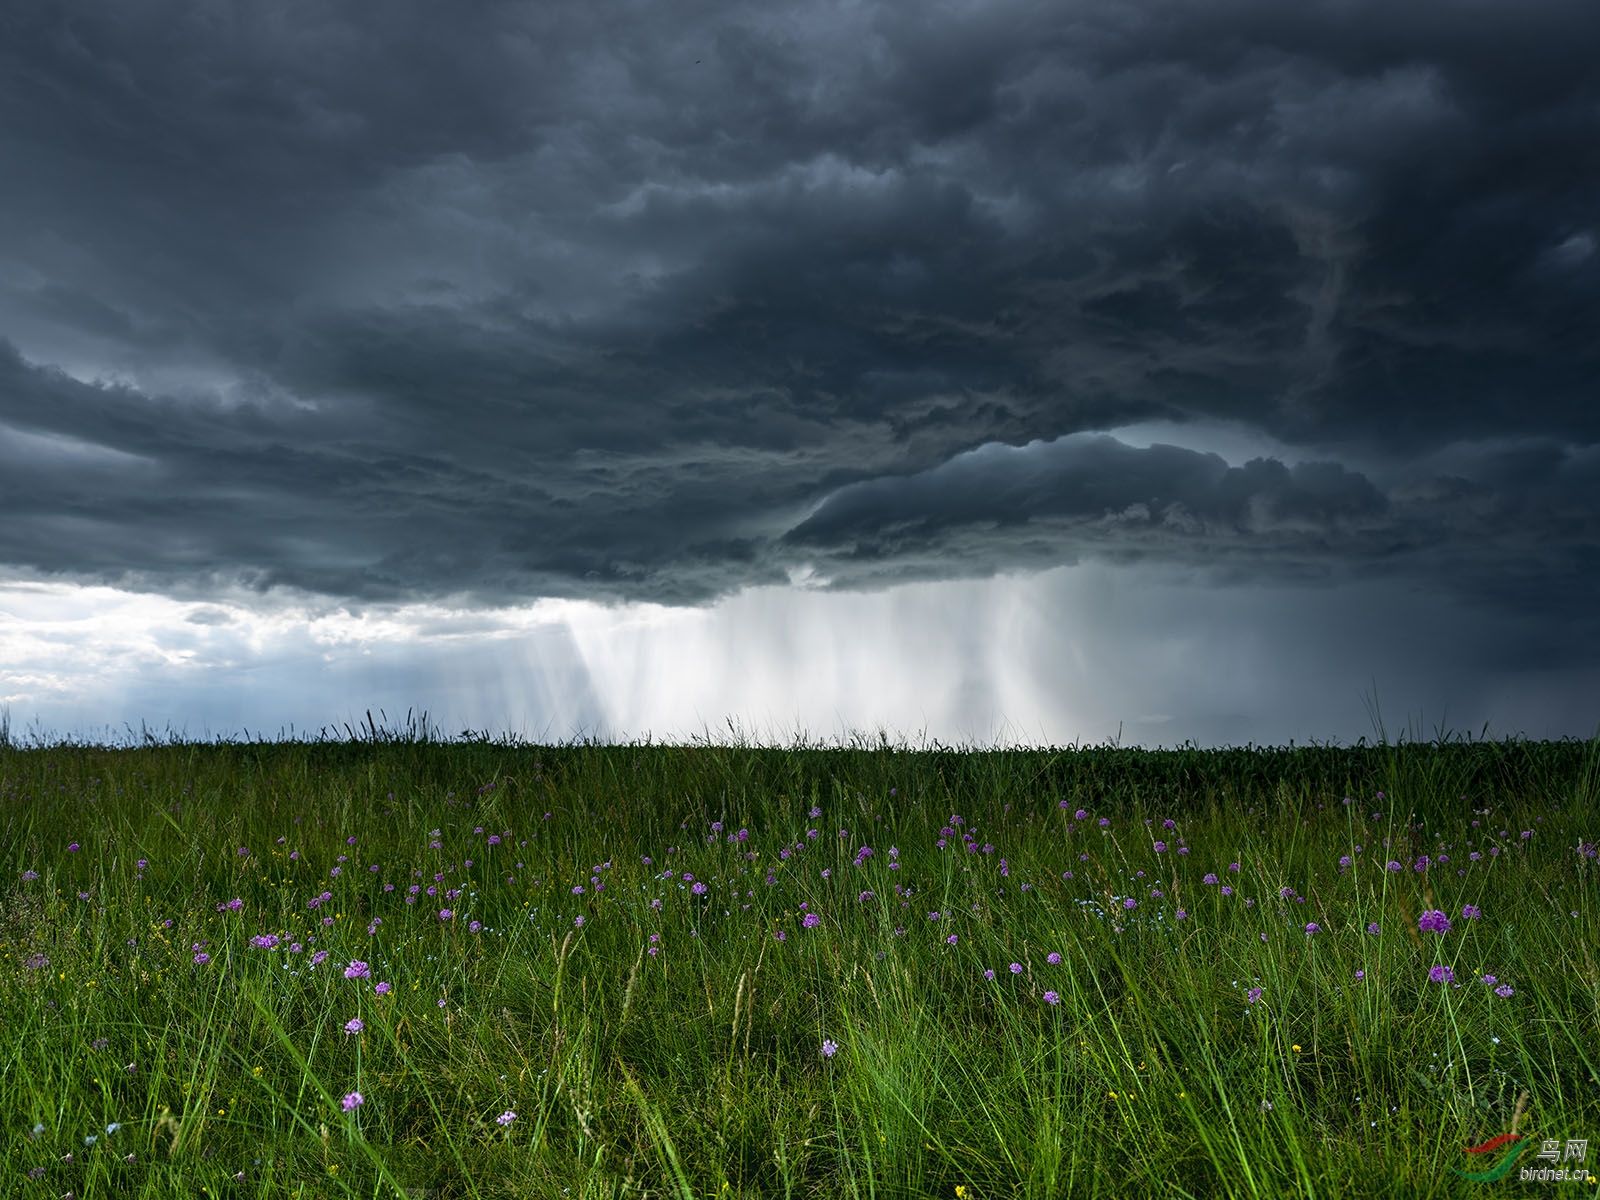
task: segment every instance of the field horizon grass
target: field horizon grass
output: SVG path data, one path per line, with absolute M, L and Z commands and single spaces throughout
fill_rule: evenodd
M 434 737 L 424 725 L 309 741 L 0 744 L 0 1004 L 5 1195 L 267 1197 L 1083 1197 L 1477 1196 L 1508 1188 L 1600 1196 L 1600 1035 L 1600 909 L 1596 903 L 1600 740 L 1405 743 L 1244 749 L 911 749 L 879 740 L 824 746 L 530 744 Z

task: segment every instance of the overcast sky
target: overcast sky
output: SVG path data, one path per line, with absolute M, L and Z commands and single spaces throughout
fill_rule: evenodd
M 13 728 L 169 727 L 214 735 L 335 724 L 373 707 L 427 709 L 441 725 L 546 737 L 675 738 L 736 726 L 767 741 L 882 730 L 912 740 L 1214 745 L 1346 740 L 1407 726 L 1535 737 L 1595 736 L 1600 723 L 1600 9 L 1590 0 L 1096 0 L 960 3 L 196 3 L 12 0 L 0 24 L 0 686 Z

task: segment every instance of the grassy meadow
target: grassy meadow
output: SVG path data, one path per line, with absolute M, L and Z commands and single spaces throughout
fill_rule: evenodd
M 831 747 L 530 745 L 380 731 L 333 742 L 0 745 L 0 1193 L 8 1196 L 892 1198 L 1600 1195 L 1599 741 L 1410 743 L 1286 749 L 919 751 L 866 741 Z M 1574 1182 L 1526 1182 L 1528 1169 L 1570 1171 Z

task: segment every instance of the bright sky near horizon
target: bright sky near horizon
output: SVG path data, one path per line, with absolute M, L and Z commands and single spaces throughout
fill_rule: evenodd
M 974 744 L 1264 745 L 1410 734 L 1600 735 L 1600 83 L 1600 8 L 1586 0 L 1277 0 L 743 4 L 626 2 L 115 4 L 21 0 L 0 40 L 0 653 L 0 706 L 14 732 L 109 737 L 140 726 L 198 736 L 273 735 L 425 709 L 438 727 L 541 738 L 850 737 Z

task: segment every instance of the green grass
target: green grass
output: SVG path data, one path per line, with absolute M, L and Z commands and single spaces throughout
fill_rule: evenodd
M 379 735 L 355 742 L 0 746 L 0 1157 L 4 1195 L 582 1197 L 1472 1196 L 1551 1185 L 1467 1181 L 1505 1154 L 1462 1152 L 1517 1125 L 1516 1169 L 1536 1165 L 1540 1141 L 1597 1138 L 1585 1167 L 1600 1168 L 1600 906 L 1596 892 L 1600 743 L 1459 742 L 1278 750 L 915 751 L 867 742 L 845 747 L 519 745 Z M 1418 929 L 1430 909 L 1449 915 L 1449 933 Z

